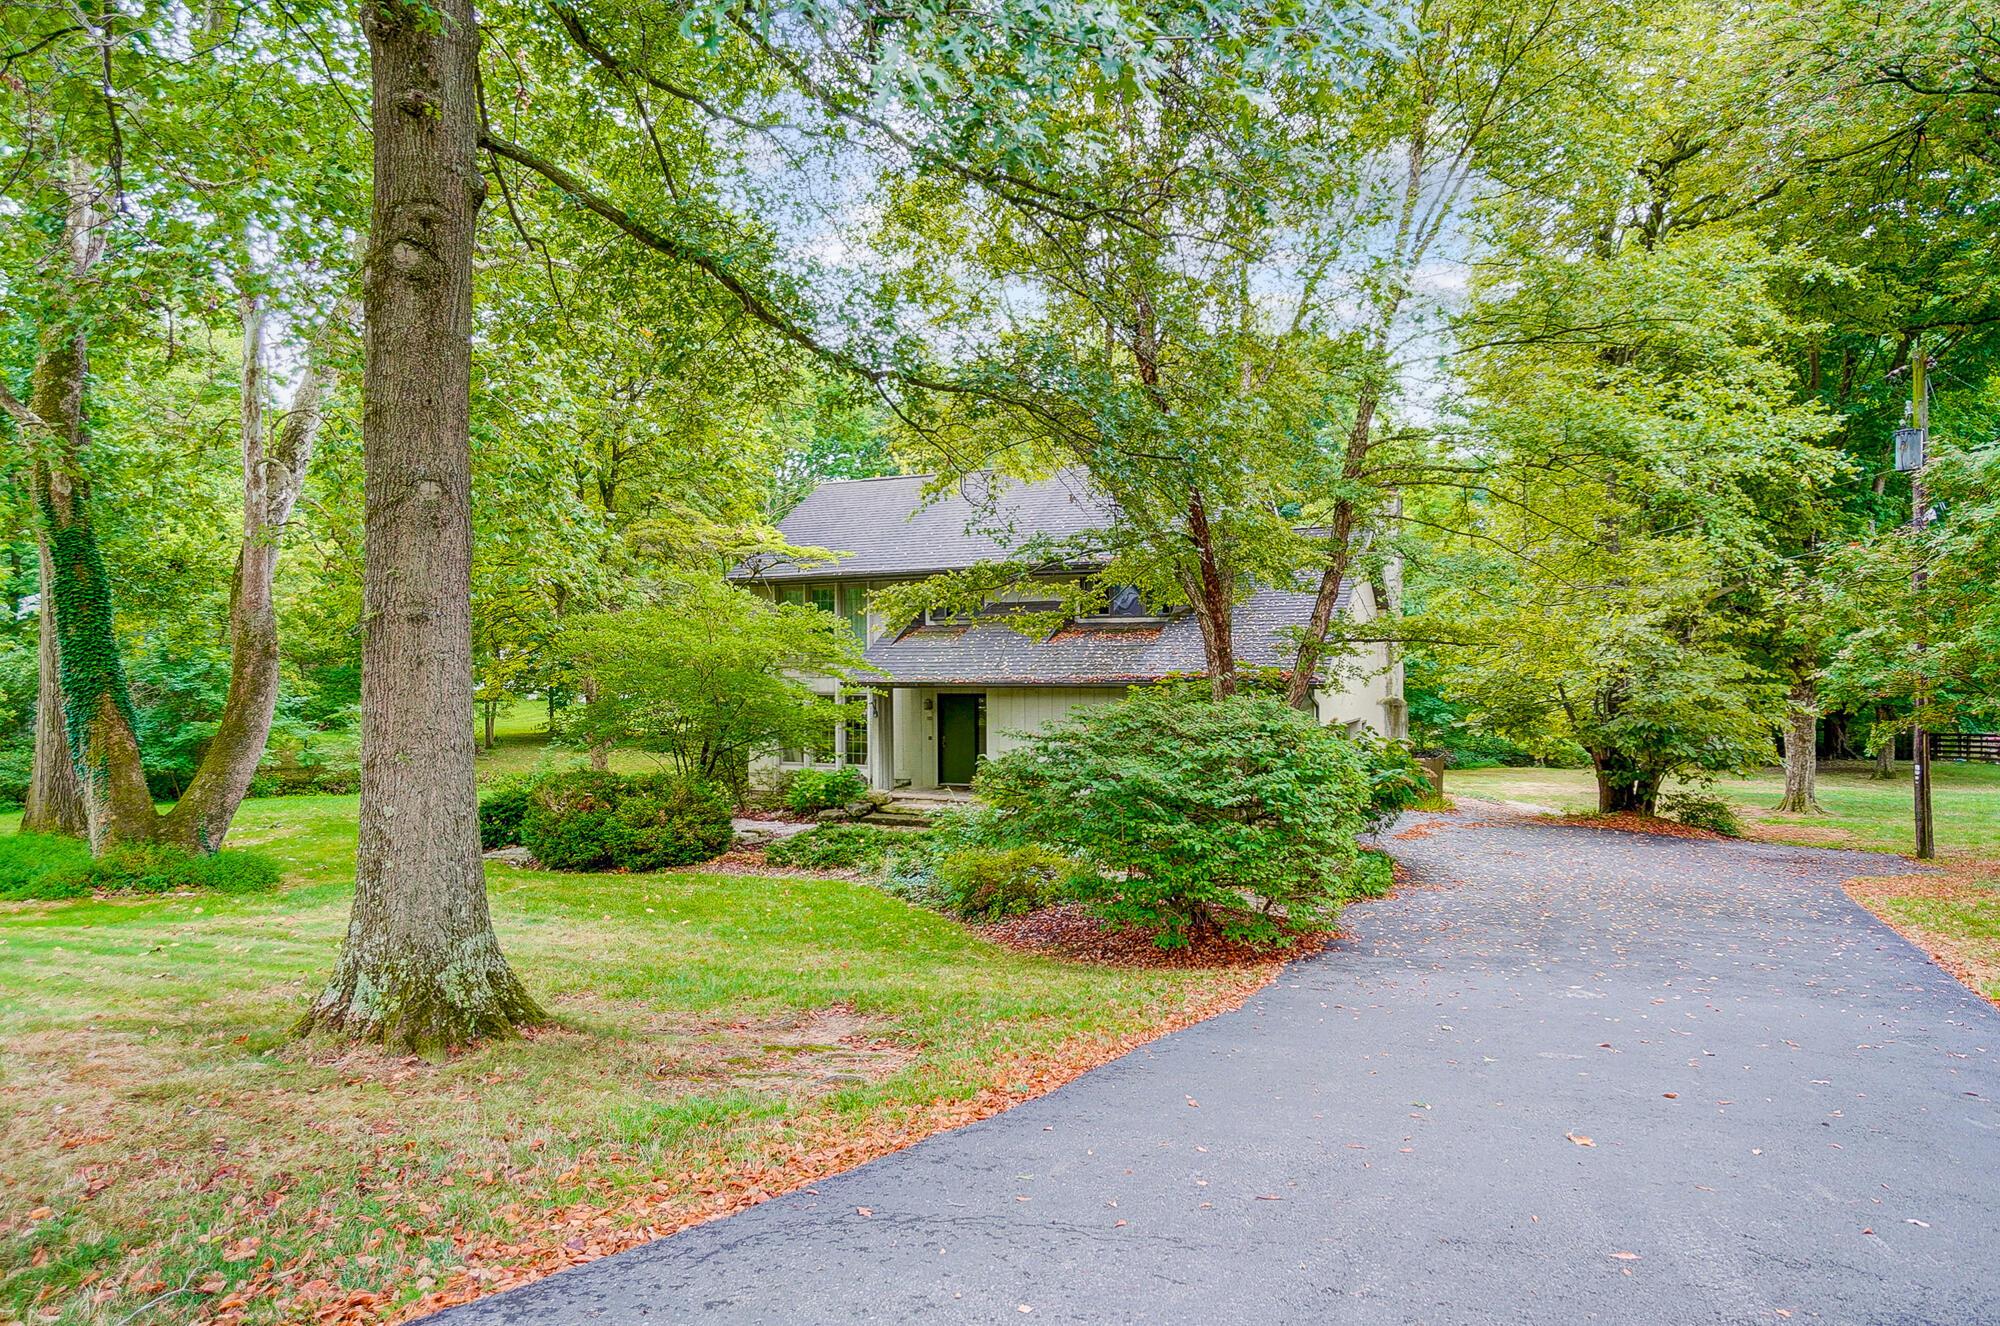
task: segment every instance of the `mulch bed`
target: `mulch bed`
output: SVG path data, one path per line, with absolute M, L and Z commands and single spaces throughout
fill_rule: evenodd
M 1196 936 L 1184 947 L 1165 950 L 1154 943 L 1155 931 L 1109 927 L 1083 905 L 1069 903 L 977 928 L 984 937 L 1016 951 L 1126 968 L 1154 968 L 1173 969 L 1267 966 L 1321 951 L 1333 937 L 1333 932 L 1311 932 L 1297 937 L 1291 947 L 1279 950 L 1231 941 L 1215 934 Z
M 1668 819 L 1629 812 L 1541 816 L 1537 818 L 1545 822 L 1569 826 L 1616 830 L 1676 838 L 1715 841 L 1735 841 L 1728 836 Z

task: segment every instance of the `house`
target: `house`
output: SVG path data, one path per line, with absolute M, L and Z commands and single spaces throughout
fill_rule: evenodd
M 824 481 L 778 524 L 788 543 L 844 553 L 835 563 L 809 566 L 782 560 L 745 562 L 730 577 L 789 602 L 813 605 L 845 618 L 865 642 L 865 657 L 879 674 L 824 685 L 866 690 L 865 715 L 849 718 L 819 751 L 784 751 L 781 767 L 846 765 L 862 769 L 875 789 L 930 789 L 968 784 L 981 757 L 1005 751 L 1081 706 L 1115 700 L 1133 686 L 1206 670 L 1201 633 L 1191 610 L 1148 608 L 1129 587 L 1107 587 L 1103 612 L 1031 638 L 999 622 L 943 618 L 890 622 L 870 610 L 869 592 L 888 584 L 1008 558 L 1012 548 L 1031 535 L 1069 536 L 1108 526 L 1115 512 L 1075 471 L 1026 483 L 989 475 L 971 475 L 956 490 L 926 499 L 928 475 Z M 1342 662 L 1342 677 L 1315 695 L 1319 720 L 1392 736 L 1405 735 L 1401 663 L 1389 646 L 1378 642 Z M 1305 625 L 1314 598 L 1310 592 L 1261 588 L 1235 607 L 1234 630 L 1239 663 L 1254 667 L 1288 667 L 1293 650 L 1287 630 Z M 1372 587 L 1364 583 L 1343 591 L 1340 610 L 1365 623 L 1378 611 Z M 1089 566 L 1053 568 L 1052 575 L 1084 576 Z

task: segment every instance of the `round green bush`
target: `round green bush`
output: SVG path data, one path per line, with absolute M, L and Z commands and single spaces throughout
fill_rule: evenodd
M 1667 795 L 1659 799 L 1659 809 L 1662 814 L 1691 827 L 1701 828 L 1729 837 L 1741 837 L 1744 831 L 1742 823 L 1732 806 L 1719 797 L 1697 792 L 1682 792 Z
M 731 803 L 726 794 L 711 785 L 666 774 L 630 778 L 606 772 L 585 770 L 544 776 L 534 781 L 520 822 L 519 839 L 545 868 L 564 870 L 656 870 L 708 860 L 727 850 L 733 837 Z
M 733 840 L 733 801 L 725 792 L 711 784 L 661 775 L 632 779 L 614 814 L 619 830 L 613 849 L 613 863 L 617 868 L 634 871 L 649 871 L 708 861 L 728 850 Z
M 1065 885 L 1076 872 L 1074 862 L 1044 847 L 1033 845 L 1002 849 L 972 848 L 950 852 L 937 865 L 937 875 L 951 910 L 966 920 L 992 921 L 1036 911 L 1061 899 Z
M 848 805 L 863 798 L 868 790 L 866 777 L 857 769 L 849 768 L 826 770 L 808 768 L 798 770 L 793 774 L 785 791 L 786 805 L 797 814 L 807 814 Z
M 1154 929 L 1162 947 L 1184 945 L 1195 929 L 1212 929 L 1247 943 L 1283 943 L 1287 933 L 1328 924 L 1351 891 L 1358 836 L 1370 819 L 1371 791 L 1361 755 L 1351 740 L 1272 696 L 1242 695 L 1220 702 L 1185 691 L 1149 688 L 1114 704 L 1090 708 L 983 765 L 974 786 L 1007 829 L 1075 860 L 1084 868 L 1071 887 L 1112 922 Z
M 543 867 L 559 870 L 590 870 L 611 867 L 615 842 L 620 831 L 613 813 L 626 783 L 622 777 L 608 772 L 582 770 L 540 777 L 533 783 L 529 805 L 521 818 L 520 839 Z
M 520 844 L 523 821 L 532 803 L 532 787 L 528 780 L 516 779 L 496 784 L 480 798 L 478 812 L 481 848 L 488 851 Z

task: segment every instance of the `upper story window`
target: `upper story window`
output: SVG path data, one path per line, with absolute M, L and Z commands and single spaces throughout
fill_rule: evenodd
M 1112 585 L 1107 588 L 1106 605 L 1102 615 L 1110 617 L 1141 617 L 1151 615 L 1138 588 L 1132 585 Z
M 1155 622 L 1165 620 L 1169 614 L 1160 606 L 1148 603 L 1138 587 L 1127 584 L 1110 584 L 1102 587 L 1104 595 L 1102 606 L 1095 612 L 1082 615 L 1078 621 L 1100 624 Z
M 776 598 L 779 603 L 812 607 L 830 614 L 838 613 L 864 644 L 868 641 L 866 586 L 859 584 L 837 584 L 839 585 L 779 586 L 776 590 Z

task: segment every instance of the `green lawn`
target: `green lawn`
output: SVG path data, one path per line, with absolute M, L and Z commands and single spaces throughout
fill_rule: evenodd
M 1876 780 L 1864 768 L 1840 767 L 1821 771 L 1818 797 L 1828 813 L 1822 816 L 1783 815 L 1772 810 L 1782 794 L 1782 773 L 1776 769 L 1752 776 L 1719 780 L 1712 790 L 1732 804 L 1758 837 L 1776 841 L 1906 852 L 1912 849 L 1912 794 L 1908 765 L 1898 765 L 1894 780 Z M 2000 856 L 2000 765 L 1945 763 L 1935 765 L 1933 797 L 1937 842 L 1941 853 Z M 1493 768 L 1447 772 L 1446 789 L 1452 794 L 1528 802 L 1566 812 L 1592 812 L 1596 807 L 1596 787 L 1589 769 Z
M 492 868 L 493 908 L 506 950 L 559 1027 L 433 1065 L 290 1039 L 286 1030 L 331 965 L 350 899 L 355 797 L 263 799 L 246 803 L 230 841 L 270 852 L 288 872 L 277 895 L 0 904 L 0 1319 L 88 1322 L 225 1320 L 298 1321 L 350 1298 L 354 1321 L 381 1318 L 426 1292 L 516 1263 L 549 1270 L 578 1249 L 597 1251 L 868 1156 L 1048 1081 L 1175 1017 L 1238 997 L 1261 972 L 1130 972 L 1016 956 L 862 884 L 706 874 L 566 876 Z
M 485 749 L 483 722 L 475 721 L 475 732 L 481 744 L 476 754 L 476 766 L 480 782 L 549 769 L 580 767 L 588 763 L 587 753 L 579 749 L 553 746 L 549 741 L 547 705 L 539 701 L 523 700 L 505 704 L 496 718 L 494 748 Z M 615 750 L 609 757 L 612 769 L 628 773 L 654 770 L 662 766 L 654 756 L 638 751 Z

